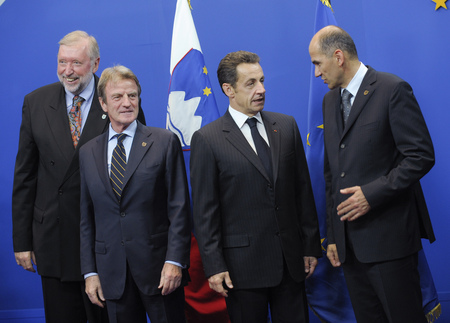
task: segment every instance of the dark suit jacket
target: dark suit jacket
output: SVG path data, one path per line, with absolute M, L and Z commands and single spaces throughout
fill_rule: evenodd
M 22 112 L 22 122 L 20 130 L 19 146 L 16 160 L 12 201 L 14 252 L 34 251 L 37 259 L 39 275 L 57 277 L 64 281 L 81 281 L 79 245 L 80 199 L 80 184 L 78 155 L 80 147 L 89 140 L 105 131 L 109 123 L 109 119 L 101 108 L 96 90 L 88 117 L 76 150 L 73 145 L 66 107 L 64 87 L 58 82 L 40 88 L 25 96 Z M 145 120 L 141 109 L 140 120 Z M 99 80 L 95 75 L 95 88 Z
M 346 242 L 345 235 L 352 243 L 356 257 L 363 263 L 378 262 L 400 258 L 411 254 L 421 249 L 421 232 L 423 237 L 434 241 L 434 235 L 419 180 L 434 166 L 434 150 L 428 130 L 410 85 L 395 75 L 379 72 L 369 67 L 354 101 L 346 127 L 344 129 L 340 108 L 340 88 L 334 89 L 326 94 L 323 101 L 324 134 L 325 146 L 325 175 L 327 190 L 327 219 L 329 243 L 336 243 L 341 263 L 345 261 Z M 341 188 L 360 186 L 372 210 L 356 221 L 344 223 L 340 221 L 335 208 L 348 197 L 338 193 Z
M 261 112 L 270 143 L 274 173 L 274 183 L 271 183 L 261 162 L 228 112 L 225 115 L 194 133 L 191 143 L 191 179 L 195 230 L 206 276 L 209 277 L 220 272 L 229 271 L 235 288 L 256 288 L 277 286 L 283 277 L 283 257 L 292 277 L 297 281 L 302 281 L 305 277 L 303 256 L 321 257 L 321 248 L 316 211 L 305 157 L 300 135 L 294 118 L 282 114 L 270 112 Z
M 81 187 L 81 263 L 82 273 L 98 272 L 104 294 L 107 299 L 119 299 L 124 291 L 127 263 L 134 279 L 141 292 L 147 295 L 160 294 L 158 287 L 160 281 L 161 273 L 165 260 L 174 261 L 187 266 L 189 262 L 190 242 L 189 192 L 187 184 L 186 173 L 180 142 L 176 135 L 168 130 L 144 126 L 138 123 L 126 169 L 121 202 L 117 201 L 112 189 L 107 168 L 107 154 L 108 132 L 88 142 L 80 151 Z

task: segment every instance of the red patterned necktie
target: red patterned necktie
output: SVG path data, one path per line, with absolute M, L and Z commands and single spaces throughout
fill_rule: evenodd
M 73 97 L 73 102 L 71 110 L 69 112 L 70 129 L 74 146 L 76 149 L 81 133 L 81 110 L 80 108 L 84 100 L 85 99 L 77 95 Z

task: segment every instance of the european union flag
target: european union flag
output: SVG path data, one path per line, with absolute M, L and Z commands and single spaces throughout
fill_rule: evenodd
M 319 259 L 319 263 L 315 270 L 314 274 L 306 282 L 308 302 L 314 313 L 324 322 L 356 322 L 354 315 L 353 310 L 341 268 L 333 268 L 326 256 L 326 250 L 327 242 L 325 188 L 325 183 L 323 171 L 324 165 L 323 125 L 322 108 L 322 100 L 329 88 L 322 82 L 320 78 L 316 78 L 314 74 L 314 65 L 311 69 L 309 101 L 308 108 L 308 129 L 306 153 L 319 221 L 320 232 L 323 249 L 323 257 Z M 328 25 L 337 25 L 329 0 L 318 0 L 317 5 L 314 33 Z

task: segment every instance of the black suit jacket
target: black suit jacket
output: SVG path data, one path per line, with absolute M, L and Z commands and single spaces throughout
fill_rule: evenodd
M 64 86 L 57 82 L 38 89 L 25 96 L 22 111 L 22 123 L 20 129 L 19 147 L 16 159 L 12 201 L 14 252 L 34 251 L 37 259 L 39 275 L 57 277 L 64 281 L 81 281 L 79 245 L 80 200 L 79 149 L 84 143 L 105 131 L 110 121 L 101 108 L 96 89 L 88 116 L 76 150 L 73 145 L 67 113 Z M 99 80 L 95 75 L 95 89 Z M 145 121 L 141 109 L 140 120 Z
M 327 191 L 327 219 L 329 243 L 336 243 L 341 263 L 345 261 L 346 237 L 352 242 L 356 257 L 362 262 L 378 262 L 400 258 L 411 254 L 421 249 L 421 236 L 434 241 L 434 235 L 419 180 L 434 166 L 434 150 L 428 130 L 410 85 L 395 75 L 379 72 L 369 67 L 356 96 L 345 128 L 344 129 L 340 108 L 340 88 L 334 89 L 326 94 L 323 101 L 324 134 L 325 146 L 325 175 Z M 340 221 L 335 208 L 348 197 L 339 193 L 340 189 L 359 185 L 371 207 L 369 212 L 355 221 L 345 223 Z
M 271 183 L 261 162 L 228 112 L 225 115 L 194 133 L 191 143 L 191 179 L 195 230 L 206 276 L 209 277 L 220 272 L 229 271 L 235 288 L 251 288 L 270 287 L 280 284 L 283 274 L 283 257 L 292 277 L 297 281 L 302 281 L 305 277 L 303 256 L 321 256 L 321 249 L 317 218 L 308 170 L 300 135 L 294 118 L 279 113 L 261 112 L 268 136 L 271 150 L 275 182 Z
M 127 266 L 128 265 L 134 280 L 143 294 L 150 295 L 160 294 L 159 286 L 161 271 L 166 260 L 177 262 L 187 267 L 189 263 L 190 242 L 191 236 L 189 197 L 185 166 L 181 146 L 178 137 L 168 130 L 144 126 L 138 123 L 127 164 L 121 201 L 120 204 L 113 192 L 108 173 L 107 156 L 108 132 L 88 142 L 80 151 L 81 189 L 81 266 L 83 274 L 91 272 L 98 272 L 104 294 L 107 299 L 119 299 L 124 291 Z

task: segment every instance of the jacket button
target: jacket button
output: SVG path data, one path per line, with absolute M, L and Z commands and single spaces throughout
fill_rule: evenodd
M 59 195 L 63 195 L 63 190 L 61 189 L 59 189 L 58 192 Z
M 120 215 L 121 217 L 125 217 L 126 215 L 126 213 L 125 212 L 121 212 Z
M 347 146 L 345 145 L 344 143 L 340 145 L 340 148 L 343 149 Z
M 345 172 L 341 172 L 340 176 L 341 178 L 345 177 L 346 173 L 345 175 Z

